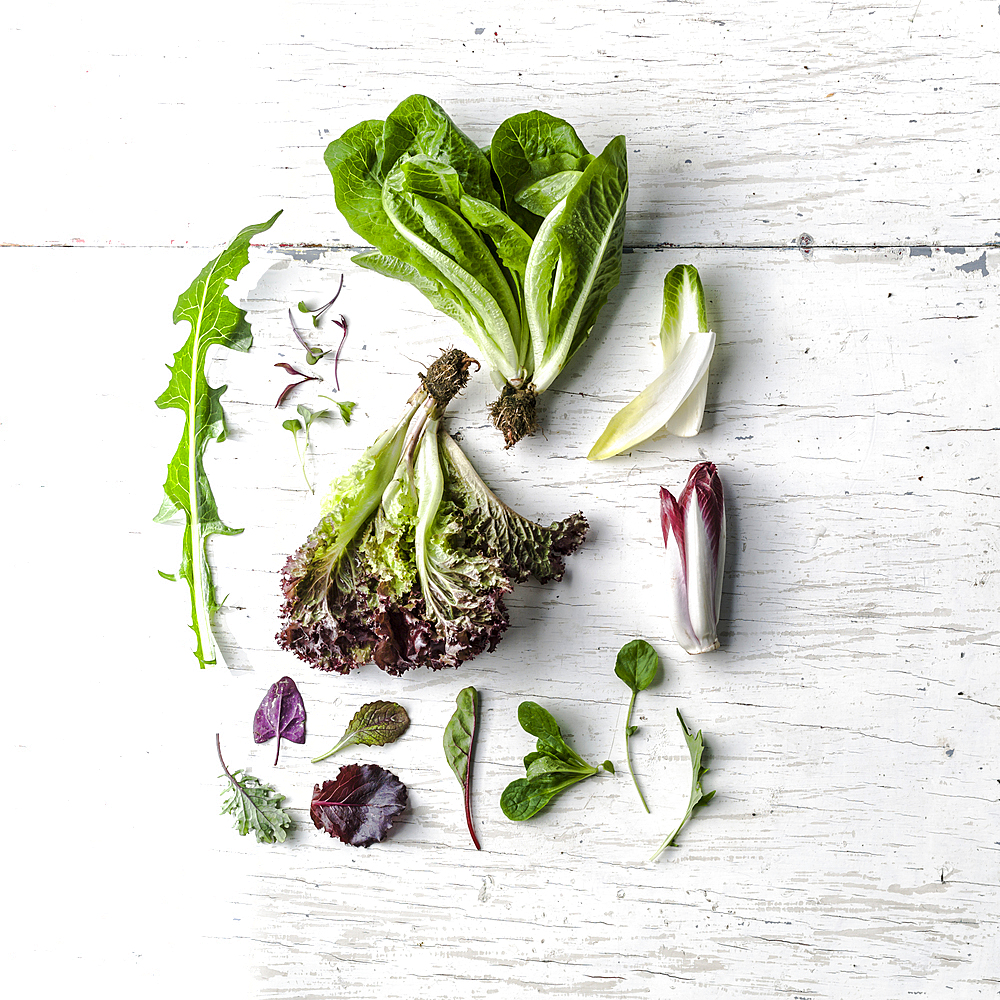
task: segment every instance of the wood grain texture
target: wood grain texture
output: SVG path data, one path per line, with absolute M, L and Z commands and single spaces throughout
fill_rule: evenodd
M 621 133 L 628 138 L 632 189 L 626 240 L 633 245 L 788 246 L 805 234 L 821 245 L 996 245 L 1000 228 L 997 149 L 1000 12 L 989 0 L 880 3 L 695 0 L 611 6 L 592 0 L 546 5 L 517 0 L 480 9 L 454 3 L 253 2 L 239 7 L 182 0 L 139 31 L 126 8 L 106 0 L 85 12 L 65 6 L 55 26 L 48 7 L 21 8 L 9 30 L 0 71 L 18 100 L 7 105 L 8 181 L 12 190 L 47 190 L 46 199 L 13 199 L 0 238 L 7 242 L 210 246 L 249 217 L 267 218 L 282 203 L 290 207 L 271 240 L 351 245 L 356 241 L 336 212 L 322 154 L 328 141 L 363 118 L 380 118 L 414 91 L 434 96 L 475 140 L 485 142 L 505 117 L 536 106 L 571 121 L 592 149 Z
M 1000 983 L 998 505 L 998 18 L 995 2 L 803 3 L 496 4 L 473 15 L 455 4 L 299 3 L 175 4 L 140 27 L 124 5 L 19 9 L 3 30 L 8 198 L 1 236 L 6 320 L 16 351 L 0 372 L 5 574 L 1 584 L 16 814 L 8 829 L 11 989 L 35 997 L 50 980 L 110 996 L 218 995 L 288 1000 L 654 996 L 864 998 L 995 996 Z M 462 335 L 412 290 L 355 267 L 321 156 L 329 137 L 417 91 L 433 95 L 478 140 L 510 113 L 536 106 L 570 119 L 590 146 L 627 134 L 632 181 L 624 274 L 589 343 L 542 402 L 544 433 L 505 453 L 483 411 L 493 392 L 481 374 L 452 408 L 448 425 L 501 499 L 543 522 L 583 509 L 594 527 L 560 584 L 520 586 L 508 599 L 513 624 L 497 650 L 458 670 L 390 678 L 369 666 L 345 678 L 316 673 L 275 647 L 278 571 L 319 517 L 274 401 L 285 380 L 275 361 L 302 362 L 286 313 L 300 299 L 321 303 L 345 274 L 342 308 L 351 323 L 338 397 L 358 402 L 352 424 L 317 423 L 308 468 L 319 484 L 344 470 L 394 414 L 422 365 Z M 169 322 L 175 298 L 226 238 L 285 207 L 237 292 L 254 323 L 254 350 L 213 361 L 212 383 L 225 383 L 231 438 L 206 457 L 223 517 L 246 533 L 210 542 L 224 610 L 217 624 L 231 668 L 198 672 L 188 647 L 185 592 L 153 574 L 177 563 L 180 532 L 151 522 L 179 422 L 152 406 L 183 333 Z M 680 261 L 700 268 L 718 337 L 703 433 L 690 441 L 663 437 L 602 465 L 583 458 L 609 417 L 657 372 L 661 278 Z M 655 495 L 706 456 L 718 464 L 726 485 L 730 535 L 720 652 L 689 658 L 670 638 Z M 412 806 L 385 843 L 355 851 L 313 830 L 307 815 L 312 785 L 350 761 L 380 763 L 408 783 Z M 584 757 L 622 766 L 574 788 L 531 822 L 508 823 L 497 802 L 532 743 L 516 724 L 516 705 L 528 696 L 551 709 Z M 248 767 L 287 795 L 297 829 L 272 849 L 237 838 L 219 809 L 215 731 L 231 767 Z M 483 693 L 473 808 L 484 851 L 474 852 L 440 738 L 461 686 Z M 633 759 L 653 812 L 645 816 L 624 767 L 625 688 L 612 674 L 616 649 L 641 634 L 660 650 L 665 674 L 637 699 Z M 281 751 L 253 745 L 249 720 L 267 686 L 287 672 L 306 698 L 308 743 Z M 358 705 L 380 697 L 401 701 L 413 723 L 399 743 L 307 763 L 337 738 Z M 683 814 L 690 771 L 674 709 L 705 734 L 713 798 L 656 865 L 644 861 Z M 333 383 L 328 359 L 315 368 L 326 380 L 291 397 L 314 406 Z

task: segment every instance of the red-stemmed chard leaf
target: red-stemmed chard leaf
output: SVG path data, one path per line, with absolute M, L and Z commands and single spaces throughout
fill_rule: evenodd
M 283 369 L 290 374 L 298 377 L 301 381 L 291 383 L 284 388 L 280 394 L 274 408 L 278 408 L 284 401 L 292 390 L 298 386 L 308 381 L 322 381 L 322 378 L 318 376 L 309 376 L 302 373 L 286 362 L 280 362 L 273 365 Z
M 337 778 L 315 786 L 310 808 L 310 817 L 316 827 L 352 846 L 366 847 L 383 839 L 397 818 L 407 808 L 408 796 L 406 786 L 392 773 L 376 765 L 360 765 L 352 764 L 341 768 Z
M 281 739 L 285 738 L 294 743 L 301 744 L 305 742 L 305 728 L 306 714 L 303 700 L 292 678 L 285 676 L 271 686 L 255 713 L 253 728 L 255 743 L 260 744 L 277 737 L 277 744 L 274 764 L 277 765 Z
M 466 819 L 470 835 L 477 850 L 482 850 L 473 826 L 471 811 L 471 783 L 473 754 L 478 714 L 478 694 L 475 688 L 470 686 L 460 691 L 456 699 L 457 707 L 445 730 L 443 740 L 445 756 L 450 766 L 463 788 Z

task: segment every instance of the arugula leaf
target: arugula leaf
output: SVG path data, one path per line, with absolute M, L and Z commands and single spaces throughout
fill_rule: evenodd
M 312 763 L 321 762 L 345 747 L 354 744 L 360 744 L 368 746 L 380 746 L 393 742 L 403 734 L 409 725 L 409 718 L 404 708 L 396 703 L 385 701 L 375 701 L 364 705 L 356 712 L 338 743 L 330 750 L 324 754 L 312 759 Z
M 445 729 L 443 740 L 445 756 L 449 765 L 463 788 L 466 819 L 470 835 L 477 850 L 482 850 L 473 826 L 471 811 L 471 784 L 473 749 L 475 740 L 478 714 L 478 694 L 475 688 L 470 686 L 460 691 L 456 699 L 457 707 Z
M 236 817 L 236 828 L 241 836 L 247 835 L 252 828 L 258 843 L 268 843 L 283 842 L 286 837 L 286 829 L 291 826 L 291 817 L 280 807 L 284 797 L 271 786 L 261 782 L 254 776 L 242 770 L 229 771 L 222 757 L 219 734 L 216 734 L 217 751 L 221 765 L 230 784 L 222 794 L 230 796 L 223 804 L 222 815 L 231 814 Z
M 341 768 L 336 779 L 315 785 L 309 814 L 316 827 L 352 846 L 367 847 L 383 838 L 392 826 L 397 816 L 405 810 L 408 800 L 407 788 L 394 774 L 376 765 L 360 765 L 353 764 Z
M 168 386 L 155 402 L 160 409 L 177 408 L 184 413 L 184 430 L 178 447 L 168 466 L 162 505 L 154 520 L 163 524 L 183 512 L 185 524 L 180 568 L 177 574 L 160 573 L 166 580 L 186 580 L 190 591 L 191 625 L 197 639 L 194 653 L 201 667 L 216 663 L 218 654 L 212 631 L 213 616 L 220 608 L 207 555 L 207 541 L 211 534 L 234 535 L 243 531 L 223 524 L 202 460 L 208 440 L 224 441 L 228 432 L 221 400 L 227 386 L 211 387 L 206 376 L 209 349 L 216 345 L 243 352 L 250 350 L 252 333 L 244 311 L 233 304 L 224 291 L 248 263 L 251 239 L 271 227 L 280 214 L 279 210 L 269 221 L 244 228 L 224 251 L 206 265 L 188 289 L 179 296 L 172 316 L 175 324 L 186 320 L 191 328 L 187 340 L 175 354 Z
M 559 792 L 586 778 L 596 775 L 602 768 L 613 774 L 613 766 L 607 761 L 599 767 L 592 767 L 566 743 L 554 718 L 543 708 L 535 702 L 522 702 L 518 710 L 518 720 L 524 730 L 537 738 L 536 751 L 527 755 L 523 760 L 527 776 L 510 783 L 501 795 L 500 807 L 508 818 L 515 821 L 527 820 L 541 810 Z
M 642 638 L 628 642 L 619 652 L 616 660 L 615 673 L 632 690 L 625 726 L 625 736 L 627 763 L 635 786 L 646 812 L 649 813 L 649 808 L 638 784 L 632 765 L 629 748 L 629 737 L 637 731 L 638 727 L 630 724 L 631 717 L 637 693 L 648 688 L 653 681 L 659 666 L 659 658 L 654 648 Z
M 253 725 L 254 742 L 260 744 L 277 737 L 276 755 L 274 762 L 277 766 L 281 739 L 283 737 L 297 744 L 303 744 L 305 740 L 305 728 L 306 714 L 303 699 L 292 677 L 284 676 L 269 688 L 255 714 Z
M 677 717 L 681 724 L 691 760 L 692 768 L 692 785 L 687 810 L 681 822 L 665 840 L 649 860 L 655 862 L 667 847 L 671 846 L 681 830 L 692 816 L 695 808 L 708 802 L 715 795 L 715 790 L 705 794 L 701 784 L 701 778 L 710 769 L 701 765 L 704 748 L 704 744 L 701 730 L 693 737 L 677 709 Z

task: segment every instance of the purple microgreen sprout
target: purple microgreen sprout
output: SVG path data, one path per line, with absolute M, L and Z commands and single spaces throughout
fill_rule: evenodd
M 336 391 L 340 391 L 339 380 L 339 363 L 342 349 L 347 338 L 348 332 L 348 324 L 345 316 L 342 313 L 340 320 L 333 320 L 334 324 L 340 327 L 343 331 L 341 340 L 336 350 L 334 362 L 334 372 Z
M 286 362 L 275 363 L 274 367 L 278 367 L 283 369 L 288 373 L 298 377 L 300 381 L 291 383 L 284 388 L 280 394 L 274 408 L 280 407 L 290 392 L 296 387 L 309 381 L 324 381 L 320 376 L 309 376 L 300 372 Z
M 295 324 L 292 310 L 289 308 L 288 312 L 289 318 L 295 337 L 306 352 L 306 360 L 308 365 L 315 365 L 320 359 L 326 355 L 330 351 L 324 351 L 317 347 L 310 346 L 303 337 L 299 329 Z M 300 307 L 304 303 L 299 303 Z
M 340 284 L 332 299 L 323 306 L 314 311 L 303 308 L 304 303 L 300 302 L 299 307 L 300 311 L 307 312 L 314 312 L 312 319 L 313 327 L 318 327 L 319 321 L 330 307 L 336 302 L 343 288 L 344 282 L 344 277 L 342 273 L 340 280 Z

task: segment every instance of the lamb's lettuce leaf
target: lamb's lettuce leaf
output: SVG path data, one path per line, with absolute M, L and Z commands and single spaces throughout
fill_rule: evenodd
M 178 514 L 184 518 L 181 565 L 178 574 L 159 574 L 169 580 L 184 579 L 190 590 L 191 626 L 197 640 L 194 653 L 201 667 L 217 663 L 217 650 L 212 631 L 212 620 L 220 607 L 207 554 L 207 539 L 213 534 L 236 535 L 244 529 L 231 528 L 223 522 L 202 460 L 209 440 L 224 441 L 228 432 L 221 400 L 227 386 L 211 387 L 206 376 L 209 349 L 219 346 L 246 353 L 251 347 L 252 333 L 244 311 L 233 304 L 224 292 L 249 262 L 249 245 L 253 238 L 271 227 L 281 211 L 265 222 L 244 228 L 226 249 L 205 266 L 186 291 L 179 296 L 173 314 L 174 323 L 188 322 L 189 334 L 181 349 L 175 353 L 167 387 L 155 402 L 162 409 L 177 408 L 185 414 L 183 432 L 175 454 L 168 465 L 162 505 L 154 520 L 161 523 L 171 522 Z

